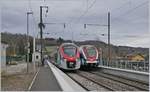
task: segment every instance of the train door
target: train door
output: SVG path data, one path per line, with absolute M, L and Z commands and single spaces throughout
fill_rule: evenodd
M 61 57 L 59 51 L 57 54 L 57 60 L 56 62 L 59 66 L 61 63 Z

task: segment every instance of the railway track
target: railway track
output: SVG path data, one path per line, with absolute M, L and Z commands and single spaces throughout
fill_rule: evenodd
M 92 71 L 89 73 L 95 74 L 99 76 L 101 76 L 115 81 L 128 85 L 132 87 L 134 87 L 140 90 L 144 91 L 148 91 L 149 89 L 149 84 L 141 82 L 142 81 L 129 80 L 131 79 L 124 78 L 117 76 L 116 76 L 109 74 L 103 73 L 96 71 Z
M 77 82 L 80 85 L 87 90 L 93 91 L 94 90 L 110 91 L 148 91 L 148 85 L 146 84 L 144 84 L 137 82 L 125 79 L 110 75 L 102 73 L 100 73 L 96 71 L 82 71 L 78 70 L 76 73 L 72 73 L 68 72 L 67 75 Z
M 99 90 L 106 91 L 114 91 L 102 85 L 100 85 L 96 82 L 82 76 L 76 73 L 66 73 L 67 75 L 82 87 L 86 90 L 89 91 Z

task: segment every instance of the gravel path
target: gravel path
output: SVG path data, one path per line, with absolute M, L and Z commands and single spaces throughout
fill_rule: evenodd
M 25 72 L 25 70 L 27 66 L 27 64 L 25 63 L 19 63 L 21 64 L 13 65 L 8 65 L 6 66 L 6 70 L 5 75 L 9 75 L 18 74 L 19 73 L 20 75 L 21 72 Z
M 19 76 L 19 74 L 4 76 L 2 76 L 1 81 L 1 90 L 4 91 L 23 91 L 27 90 L 28 87 L 32 80 L 34 74 L 32 73 L 28 74 L 20 74 Z

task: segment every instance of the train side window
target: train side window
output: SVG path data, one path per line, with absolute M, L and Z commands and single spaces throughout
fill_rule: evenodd
M 37 54 L 36 59 L 38 59 L 39 58 Z

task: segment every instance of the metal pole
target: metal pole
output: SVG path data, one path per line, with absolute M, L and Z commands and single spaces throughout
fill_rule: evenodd
M 146 66 L 146 71 L 144 72 L 149 72 L 149 61 L 144 63 L 147 63 L 145 64 Z
M 30 49 L 29 46 L 30 48 L 29 35 L 29 14 L 33 14 L 33 12 L 27 12 L 27 74 L 29 71 L 29 57 Z
M 111 58 L 110 47 L 110 12 L 108 12 L 108 61 L 110 64 L 111 59 L 110 56 Z
M 47 8 L 46 13 L 48 12 L 48 6 L 40 6 L 40 21 L 39 25 L 40 29 L 40 36 L 41 40 L 40 38 L 41 50 L 41 61 L 43 66 L 44 64 L 43 60 L 42 62 L 43 58 L 43 50 L 42 52 L 43 48 L 43 40 L 42 42 L 43 38 L 43 29 L 44 25 L 42 17 L 42 8 Z
M 146 71 L 145 62 L 144 60 L 144 69 L 142 70 Z
M 137 68 L 136 66 L 137 70 L 136 68 L 137 72 L 139 69 L 139 62 L 137 62 Z
M 34 73 L 36 71 L 35 64 L 35 38 L 34 36 L 33 43 L 33 67 Z
M 126 62 L 125 65 L 125 69 L 128 69 L 128 61 L 124 61 Z
M 103 59 L 102 61 L 103 54 L 102 56 L 103 53 L 101 48 L 100 47 L 101 51 L 100 49 L 101 52 L 100 57 L 101 65 L 103 65 Z
M 132 60 L 131 62 L 130 60 L 131 66 L 131 70 L 133 70 Z
M 40 6 L 40 38 L 41 50 L 41 61 L 43 66 L 42 58 L 43 60 L 43 55 L 42 51 L 43 45 L 42 41 L 43 37 L 43 30 L 42 29 L 43 25 L 42 27 L 43 22 L 42 17 L 42 6 Z
M 126 70 L 127 66 L 127 61 L 124 61 L 124 67 Z
M 29 28 L 28 21 L 28 17 L 29 13 L 27 11 L 27 74 L 29 71 L 28 67 L 29 69 Z
M 73 34 L 74 34 L 72 30 L 72 42 L 73 44 L 74 40 Z

